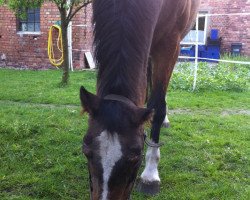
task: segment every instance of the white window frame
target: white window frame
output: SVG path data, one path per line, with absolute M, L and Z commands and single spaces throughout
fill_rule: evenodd
M 21 19 L 17 19 L 17 24 L 18 22 L 17 26 L 17 30 L 18 28 L 17 34 L 21 36 L 22 37 L 24 35 L 41 35 L 41 19 L 41 18 L 39 14 L 40 19 L 39 17 L 39 25 L 40 23 L 39 28 L 40 30 L 38 31 L 26 31 L 20 30 L 20 21 L 22 24 L 22 20 Z M 39 6 L 39 11 L 40 13 L 40 9 L 41 9 Z M 34 20 L 34 24 L 36 23 Z
M 200 45 L 204 45 L 206 44 L 208 28 L 208 17 L 209 16 L 205 15 L 209 13 L 206 11 L 200 11 L 198 15 L 196 16 L 200 19 L 201 17 L 205 17 L 205 19 L 204 30 L 199 31 L 199 37 L 202 37 L 203 38 L 202 41 L 200 39 L 198 43 Z M 190 31 L 181 42 L 181 45 L 191 45 L 196 44 L 196 39 L 195 34 L 196 36 L 196 30 L 190 30 Z

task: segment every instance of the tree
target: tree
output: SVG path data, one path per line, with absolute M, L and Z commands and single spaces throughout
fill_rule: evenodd
M 25 11 L 28 8 L 35 8 L 39 7 L 45 2 L 54 2 L 56 5 L 60 13 L 61 23 L 62 35 L 63 51 L 64 61 L 62 65 L 63 69 L 62 82 L 61 80 L 62 85 L 66 85 L 68 84 L 69 76 L 69 62 L 68 41 L 68 27 L 69 23 L 75 15 L 78 12 L 84 7 L 91 3 L 91 0 L 0 0 L 0 5 L 3 4 L 7 5 L 9 8 L 13 10 L 16 14 L 17 15 L 21 17 L 25 17 L 25 13 L 21 11 Z

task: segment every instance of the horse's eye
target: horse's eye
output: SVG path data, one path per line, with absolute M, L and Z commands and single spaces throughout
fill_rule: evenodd
M 140 148 L 131 148 L 129 149 L 128 160 L 133 161 L 138 161 L 141 157 L 142 153 L 142 149 Z
M 142 149 L 138 147 L 134 148 L 130 148 L 130 153 L 136 155 L 141 155 L 142 153 Z
M 82 150 L 84 154 L 88 159 L 92 157 L 92 151 L 84 142 Z

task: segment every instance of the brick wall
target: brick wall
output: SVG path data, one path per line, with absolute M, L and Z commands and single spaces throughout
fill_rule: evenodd
M 17 29 L 17 21 L 14 13 L 5 7 L 4 6 L 0 7 L 0 56 L 4 54 L 6 55 L 6 61 L 0 61 L 0 65 L 5 66 L 20 67 L 37 69 L 46 68 L 50 68 L 54 67 L 50 63 L 47 54 L 47 47 L 48 31 L 51 25 L 53 25 L 56 21 L 60 20 L 60 16 L 57 8 L 54 4 L 50 3 L 44 3 L 40 10 L 40 28 L 41 34 L 27 34 L 19 35 Z M 73 49 L 78 49 L 81 51 L 73 51 L 73 62 L 74 68 L 85 68 L 84 57 L 84 52 L 91 50 L 92 43 L 91 12 L 91 4 L 86 9 L 86 13 L 84 8 L 75 16 L 73 22 L 72 21 L 73 27 Z M 79 24 L 84 24 L 86 23 L 88 27 L 79 27 L 73 26 Z
M 246 15 L 244 16 L 215 16 L 209 17 L 208 25 L 210 31 L 211 28 L 219 30 L 220 37 L 222 37 L 222 48 L 223 52 L 231 52 L 231 43 L 242 43 L 243 45 L 242 54 L 245 55 L 250 56 L 250 15 Z M 250 13 L 250 0 L 201 0 L 201 5 L 200 10 L 207 11 L 212 14 L 223 14 L 228 13 L 226 14 L 235 13 Z
M 82 9 L 82 11 L 76 14 L 72 21 L 72 40 L 73 51 L 72 49 L 73 55 L 73 63 L 74 67 L 79 68 L 85 68 L 86 62 L 84 55 L 85 52 L 89 51 L 93 52 L 92 45 L 93 32 L 92 25 L 92 8 L 89 4 L 86 8 Z

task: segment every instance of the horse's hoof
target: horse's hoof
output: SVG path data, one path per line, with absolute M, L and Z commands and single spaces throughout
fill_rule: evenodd
M 140 179 L 137 185 L 137 191 L 144 194 L 153 196 L 154 195 L 158 194 L 160 191 L 160 182 L 158 181 L 149 182 L 145 182 Z
M 170 126 L 170 123 L 169 122 L 165 122 L 165 120 L 162 124 L 162 127 L 167 128 L 171 127 Z

